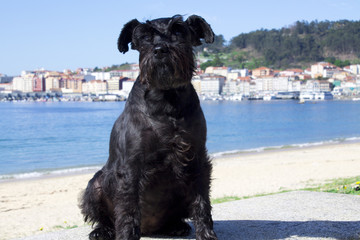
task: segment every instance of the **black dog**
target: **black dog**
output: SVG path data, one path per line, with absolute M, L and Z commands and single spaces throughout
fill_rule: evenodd
M 128 52 L 128 44 L 140 52 L 140 74 L 133 87 L 123 112 L 114 124 L 110 139 L 109 158 L 106 164 L 89 182 L 81 201 L 81 207 L 85 220 L 97 224 L 95 230 L 90 233 L 89 239 L 105 239 L 139 239 L 141 235 L 158 234 L 179 236 L 189 234 L 191 228 L 184 220 L 191 217 L 196 227 L 196 239 L 218 239 L 214 232 L 209 198 L 210 182 L 212 166 L 205 147 L 206 137 L 206 124 L 197 95 L 191 83 L 195 67 L 193 47 L 201 44 L 201 39 L 208 43 L 213 43 L 214 33 L 205 20 L 197 15 L 190 16 L 185 22 L 181 16 L 177 15 L 171 18 L 163 18 L 141 23 L 135 19 L 127 23 L 122 30 L 118 40 L 119 51 L 123 53 Z

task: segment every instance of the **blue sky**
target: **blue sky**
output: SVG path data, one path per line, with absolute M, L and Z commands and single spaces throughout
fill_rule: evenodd
M 39 68 L 61 71 L 65 69 L 74 70 L 79 67 L 100 67 L 127 62 L 137 62 L 138 54 L 132 50 L 124 55 L 119 53 L 116 46 L 117 38 L 123 25 L 131 19 L 136 18 L 140 21 L 179 14 L 187 16 L 194 14 L 204 17 L 211 25 L 216 34 L 223 34 L 227 41 L 241 33 L 245 33 L 262 28 L 270 29 L 279 28 L 290 25 L 299 20 L 338 20 L 342 19 L 359 20 L 360 0 L 281 0 L 277 1 L 261 0 L 224 0 L 220 1 L 186 0 L 179 1 L 163 0 L 138 0 L 134 1 L 110 0 L 101 1 L 87 0 L 64 0 L 60 1 L 38 0 L 12 0 L 1 2 L 0 35 L 0 73 L 10 75 L 19 75 L 22 70 L 31 70 Z

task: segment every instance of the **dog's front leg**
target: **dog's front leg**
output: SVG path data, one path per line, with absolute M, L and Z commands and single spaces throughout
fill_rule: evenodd
M 211 214 L 211 207 L 209 197 L 199 194 L 196 198 L 192 206 L 192 216 L 196 231 L 196 239 L 199 240 L 217 240 L 217 236 L 213 230 L 213 222 Z
M 116 240 L 136 240 L 140 239 L 140 222 L 139 193 L 139 169 L 137 169 L 137 166 L 123 166 L 116 171 L 117 179 L 117 189 L 114 203 L 115 211 L 115 224 Z
M 211 173 L 212 167 L 210 161 L 204 161 L 201 169 L 202 169 L 201 173 L 198 177 L 196 187 L 197 194 L 192 204 L 192 218 L 195 226 L 196 232 L 196 240 L 217 240 L 217 237 L 213 229 L 213 222 L 211 212 L 211 207 L 209 193 L 210 195 L 210 185 Z

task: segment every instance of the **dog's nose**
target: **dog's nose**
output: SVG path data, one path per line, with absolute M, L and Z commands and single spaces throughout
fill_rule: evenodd
M 162 45 L 158 45 L 160 46 L 156 46 L 154 49 L 154 51 L 153 51 L 156 58 L 162 58 L 169 52 L 167 47 Z

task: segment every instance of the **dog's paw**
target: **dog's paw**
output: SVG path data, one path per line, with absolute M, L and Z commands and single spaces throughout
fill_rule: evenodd
M 89 239 L 92 240 L 114 240 L 115 236 L 114 234 L 114 230 L 106 227 L 98 227 L 89 234 Z
M 207 230 L 201 233 L 197 234 L 196 235 L 196 240 L 218 240 L 218 239 L 214 231 L 212 230 Z
M 121 231 L 116 233 L 116 240 L 139 240 L 141 235 L 140 233 L 140 229 L 139 227 L 125 226 Z
M 163 232 L 164 235 L 173 236 L 186 236 L 190 234 L 191 230 L 191 228 L 189 224 L 185 222 L 182 221 L 178 223 L 167 227 Z

